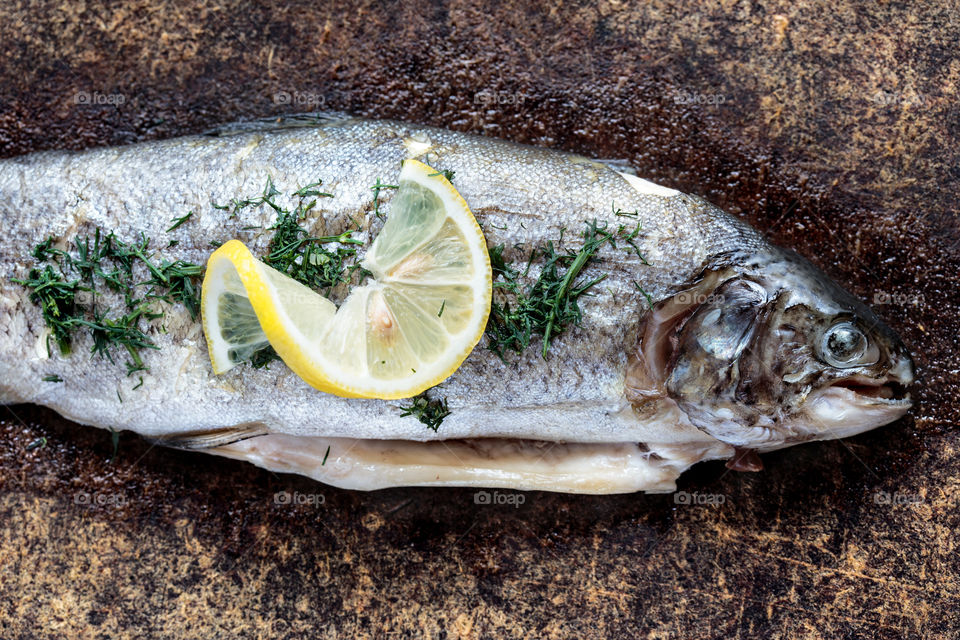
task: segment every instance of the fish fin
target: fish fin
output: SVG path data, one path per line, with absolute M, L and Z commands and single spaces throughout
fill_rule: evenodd
M 632 164 L 631 160 L 627 159 L 609 158 L 602 158 L 600 159 L 596 159 L 595 161 L 606 166 L 617 173 L 625 173 L 630 175 L 637 176 L 637 170 Z
M 201 430 L 160 437 L 151 440 L 157 444 L 173 448 L 188 450 L 203 450 L 227 445 L 251 438 L 268 434 L 269 432 L 264 424 L 259 422 L 251 422 L 224 428 Z
M 355 119 L 351 115 L 344 112 L 334 112 L 314 112 L 298 113 L 223 124 L 203 133 L 203 135 L 213 137 L 224 137 L 241 134 L 292 129 L 299 128 L 322 127 Z
M 763 465 L 756 450 L 735 447 L 735 451 L 734 456 L 727 460 L 725 466 L 729 469 L 742 472 L 758 472 L 763 470 Z

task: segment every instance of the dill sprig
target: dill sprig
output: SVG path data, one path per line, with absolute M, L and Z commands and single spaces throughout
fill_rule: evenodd
M 172 219 L 171 222 L 173 222 L 172 226 L 166 229 L 168 233 L 174 230 L 180 226 L 192 217 L 194 213 L 193 211 L 189 211 L 187 214 L 181 217 Z
M 565 331 L 568 326 L 580 324 L 583 315 L 577 300 L 592 287 L 605 278 L 606 274 L 586 279 L 579 279 L 580 274 L 604 244 L 609 243 L 615 247 L 615 235 L 622 235 L 623 226 L 615 234 L 595 220 L 588 223 L 583 235 L 583 244 L 578 251 L 558 252 L 552 241 L 542 248 L 532 250 L 525 268 L 522 272 L 507 263 L 503 255 L 504 245 L 499 245 L 489 249 L 494 276 L 494 288 L 501 293 L 493 302 L 486 330 L 489 340 L 488 347 L 504 360 L 506 351 L 523 352 L 537 336 L 542 338 L 542 356 L 546 357 L 552 340 Z M 524 287 L 520 282 L 529 272 L 531 265 L 539 258 L 543 258 L 543 265 L 537 279 L 531 285 Z M 637 231 L 628 235 L 631 242 L 639 231 L 639 226 Z
M 384 189 L 399 189 L 399 185 L 394 185 L 381 183 L 380 179 L 378 177 L 375 184 L 371 189 L 373 191 L 374 215 L 383 220 L 383 215 L 379 209 L 379 199 L 380 191 Z
M 230 211 L 230 217 L 236 217 L 244 208 L 255 208 L 266 205 L 279 212 L 281 208 L 274 200 L 276 196 L 281 195 L 281 191 L 277 190 L 271 178 L 268 176 L 262 193 L 258 196 L 241 199 L 235 198 L 225 205 L 221 204 L 211 203 L 214 208 L 219 210 Z M 307 185 L 313 187 L 318 185 Z
M 437 431 L 442 422 L 451 412 L 448 407 L 446 398 L 438 399 L 428 399 L 426 392 L 412 398 L 412 404 L 406 407 L 402 406 L 400 408 L 402 412 L 399 417 L 413 416 L 432 430 Z
M 428 177 L 433 177 L 443 175 L 448 182 L 452 182 L 456 173 L 452 170 L 446 169 L 448 170 L 442 170 L 428 175 Z

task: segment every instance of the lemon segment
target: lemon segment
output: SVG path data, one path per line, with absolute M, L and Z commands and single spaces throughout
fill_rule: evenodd
M 371 283 L 353 288 L 339 309 L 323 296 L 256 259 L 242 243 L 232 239 L 211 255 L 202 289 L 203 324 L 214 373 L 224 373 L 268 343 L 294 372 L 315 388 L 341 396 L 392 399 L 411 397 L 451 376 L 480 340 L 489 314 L 492 291 L 492 273 L 484 235 L 464 200 L 445 177 L 419 161 L 407 160 L 403 165 L 387 221 L 360 264 L 374 275 Z

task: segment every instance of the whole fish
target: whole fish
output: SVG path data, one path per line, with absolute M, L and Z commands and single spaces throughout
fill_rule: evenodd
M 338 487 L 365 489 L 411 485 L 448 485 L 597 493 L 673 491 L 678 475 L 701 459 L 728 459 L 735 469 L 759 469 L 757 454 L 808 441 L 847 437 L 894 421 L 912 406 L 906 388 L 914 379 L 913 362 L 901 341 L 873 312 L 800 255 L 769 244 L 758 231 L 702 199 L 639 179 L 628 168 L 571 154 L 423 126 L 323 114 L 227 127 L 210 134 L 79 152 L 46 152 L 0 161 L 0 215 L 6 232 L 0 238 L 0 401 L 42 404 L 79 423 L 138 433 L 166 444 L 247 460 L 268 469 L 303 474 Z M 213 243 L 241 236 L 255 253 L 266 251 L 275 213 L 269 205 L 225 210 L 223 205 L 260 192 L 267 179 L 284 195 L 322 180 L 323 196 L 302 223 L 318 236 L 360 228 L 357 238 L 371 239 L 394 192 L 370 188 L 395 179 L 405 158 L 416 158 L 447 172 L 483 227 L 489 246 L 505 245 L 504 257 L 523 263 L 532 249 L 552 243 L 576 249 L 585 222 L 634 230 L 631 246 L 605 246 L 595 254 L 582 276 L 603 278 L 579 301 L 583 320 L 554 339 L 545 358 L 538 345 L 503 359 L 480 343 L 455 374 L 434 391 L 446 398 L 450 413 L 435 432 L 401 410 L 409 402 L 341 398 L 312 389 L 280 362 L 266 368 L 239 366 L 221 376 L 213 375 L 200 323 L 183 305 L 166 305 L 163 317 L 143 320 L 156 349 L 144 350 L 144 370 L 131 377 L 118 364 L 91 352 L 92 337 L 78 334 L 68 356 L 49 348 L 49 331 L 23 280 L 36 263 L 30 251 L 49 237 L 62 250 L 77 236 L 107 229 L 129 244 L 150 237 L 169 259 L 204 264 Z M 530 267 L 531 278 L 544 266 L 539 252 Z M 170 232 L 171 221 L 189 213 L 190 219 Z

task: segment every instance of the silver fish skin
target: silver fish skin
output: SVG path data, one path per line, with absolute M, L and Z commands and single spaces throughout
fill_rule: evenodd
M 735 466 L 750 467 L 742 454 L 860 433 L 897 419 L 909 409 L 913 364 L 903 343 L 874 313 L 802 257 L 769 244 L 759 232 L 702 199 L 647 182 L 625 169 L 581 156 L 417 125 L 326 115 L 233 126 L 212 134 L 77 152 L 46 152 L 0 161 L 0 217 L 7 232 L 0 237 L 0 401 L 42 404 L 79 423 L 118 430 L 127 429 L 168 444 L 243 459 L 271 469 L 300 473 L 337 486 L 366 490 L 401 485 L 455 485 L 598 493 L 672 491 L 681 472 L 699 460 L 736 458 Z M 454 173 L 453 183 L 476 215 L 490 246 L 504 244 L 508 258 L 524 263 L 531 248 L 562 238 L 565 247 L 577 249 L 586 223 L 595 219 L 610 229 L 641 224 L 635 241 L 643 259 L 623 245 L 602 247 L 582 277 L 607 276 L 581 302 L 583 323 L 558 336 L 544 359 L 537 344 L 504 362 L 481 342 L 457 372 L 434 392 L 446 398 L 451 412 L 436 432 L 400 412 L 407 402 L 340 398 L 311 388 L 280 363 L 263 370 L 241 365 L 218 377 L 211 370 L 201 326 L 181 305 L 168 305 L 163 318 L 149 322 L 148 334 L 160 349 L 145 351 L 142 386 L 119 365 L 91 354 L 89 337 L 77 337 L 71 354 L 48 353 L 45 324 L 26 288 L 11 281 L 29 273 L 31 247 L 51 236 L 62 249 L 77 235 L 104 229 L 129 242 L 145 233 L 166 258 L 204 264 L 214 242 L 239 237 L 259 256 L 266 250 L 275 213 L 267 206 L 242 210 L 236 218 L 212 205 L 259 194 L 269 176 L 283 195 L 320 180 L 332 197 L 319 199 L 305 223 L 314 235 L 336 235 L 359 224 L 367 244 L 383 224 L 373 213 L 373 184 L 393 182 L 407 157 Z M 383 190 L 379 209 L 389 217 L 392 190 Z M 191 211 L 190 221 L 167 233 L 171 220 Z M 50 375 L 61 376 L 63 383 L 43 382 Z M 180 243 L 162 250 L 170 238 Z

